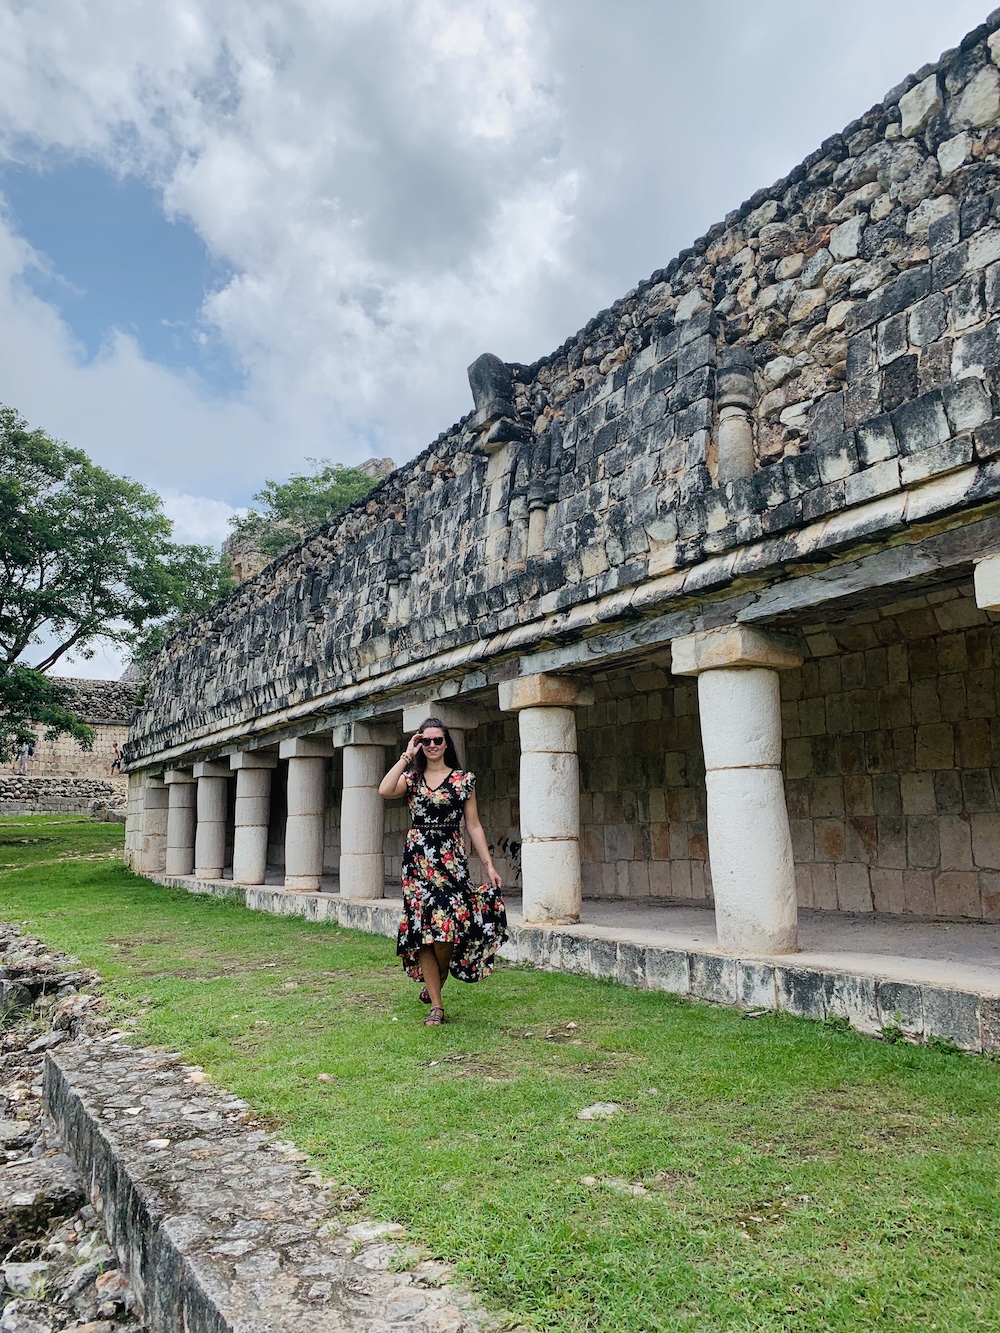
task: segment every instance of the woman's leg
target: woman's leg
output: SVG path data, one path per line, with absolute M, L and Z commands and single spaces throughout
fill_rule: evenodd
M 419 962 L 426 989 L 430 997 L 432 1007 L 441 1008 L 441 978 L 436 951 L 437 946 L 421 946 L 419 952 Z
M 439 972 L 440 985 L 442 989 L 448 978 L 450 964 L 454 948 L 453 943 L 435 943 L 433 947 Z

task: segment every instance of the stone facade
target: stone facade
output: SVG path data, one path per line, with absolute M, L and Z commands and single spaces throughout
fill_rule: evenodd
M 1000 547 L 1000 11 L 934 66 L 927 66 L 537 364 L 508 365 L 486 354 L 469 369 L 475 409 L 345 514 L 259 573 L 163 650 L 130 733 L 127 763 L 138 779 L 131 853 L 145 869 L 141 811 L 158 827 L 157 773 L 194 774 L 196 765 L 263 750 L 278 756 L 270 779 L 269 856 L 280 867 L 286 754 L 326 763 L 325 868 L 339 865 L 342 749 L 401 743 L 403 721 L 448 708 L 476 772 L 488 836 L 539 912 L 543 859 L 587 894 L 715 902 L 721 935 L 754 952 L 794 949 L 794 903 L 834 910 L 997 920 L 1000 768 L 993 641 L 999 603 L 975 563 Z M 387 871 L 397 875 L 402 813 L 386 815 Z M 527 736 L 563 738 L 537 762 Z
M 124 805 L 126 778 L 122 773 L 112 770 L 116 744 L 121 751 L 125 747 L 136 699 L 135 685 L 121 681 L 68 678 L 63 682 L 72 687 L 73 695 L 70 706 L 94 731 L 93 748 L 85 751 L 72 737 L 62 736 L 50 741 L 40 736 L 36 741 L 34 754 L 28 761 L 27 782 L 16 775 L 0 779 L 0 806 L 5 809 L 11 801 L 17 803 L 19 810 L 42 810 L 89 809 L 96 803 L 116 809 Z

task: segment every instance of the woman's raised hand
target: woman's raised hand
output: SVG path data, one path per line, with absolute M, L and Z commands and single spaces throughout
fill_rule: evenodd
M 410 739 L 404 753 L 412 759 L 419 753 L 420 748 L 421 733 L 417 731 Z

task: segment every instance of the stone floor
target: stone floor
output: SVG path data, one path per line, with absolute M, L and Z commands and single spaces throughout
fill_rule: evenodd
M 872 915 L 852 915 L 811 910 L 799 910 L 799 953 L 762 959 L 808 971 L 848 973 L 913 984 L 939 986 L 1000 998 L 1000 925 L 971 922 L 940 922 Z M 580 925 L 559 927 L 560 933 L 689 953 L 723 954 L 717 943 L 713 909 L 709 907 L 620 900 L 584 900 Z M 505 892 L 509 922 L 522 925 L 520 894 Z M 337 877 L 326 877 L 322 892 L 339 899 Z M 398 901 L 401 895 L 399 885 L 386 884 L 385 899 Z M 279 889 L 283 883 L 280 872 L 268 874 L 267 884 Z

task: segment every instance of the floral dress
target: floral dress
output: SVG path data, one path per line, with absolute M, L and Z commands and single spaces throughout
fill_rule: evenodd
M 423 981 L 418 955 L 420 947 L 437 943 L 454 943 L 449 972 L 457 979 L 474 983 L 492 972 L 496 953 L 507 937 L 505 909 L 501 893 L 489 885 L 476 886 L 471 882 L 461 828 L 465 803 L 475 790 L 475 775 L 456 768 L 435 790 L 428 787 L 422 775 L 410 772 L 405 775 L 407 802 L 413 823 L 406 836 L 402 866 L 403 914 L 399 929 L 397 949 L 405 971 L 413 980 Z

